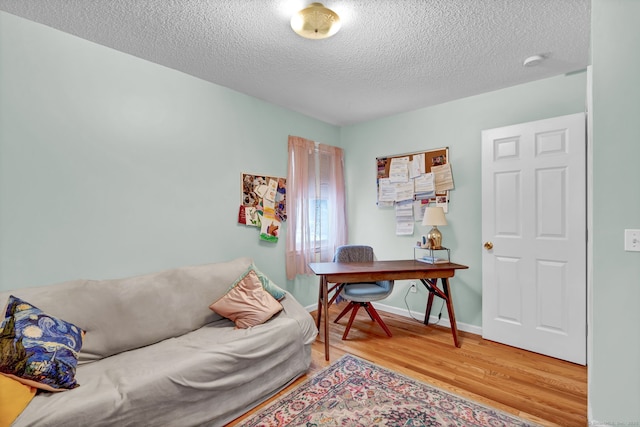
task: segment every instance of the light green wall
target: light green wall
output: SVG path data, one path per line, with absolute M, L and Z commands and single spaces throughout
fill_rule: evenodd
M 366 123 L 343 128 L 341 139 L 346 147 L 346 176 L 347 182 L 350 241 L 373 245 L 378 259 L 404 259 L 412 257 L 416 240 L 429 229 L 417 222 L 414 236 L 395 236 L 394 210 L 377 208 L 375 203 L 376 157 L 438 148 L 448 146 L 456 190 L 451 191 L 447 226 L 440 227 L 443 237 L 443 244 L 451 249 L 452 261 L 470 266 L 469 270 L 458 272 L 452 282 L 457 321 L 481 327 L 481 256 L 482 252 L 481 227 L 481 130 L 585 111 L 586 95 L 586 72 L 556 77 L 467 98 Z M 399 282 L 392 297 L 384 302 L 405 309 L 404 295 L 409 282 Z M 423 314 L 427 292 L 419 286 L 420 295 L 410 294 L 409 303 L 412 312 L 420 310 Z
M 443 228 L 447 244 L 453 249 L 453 258 L 472 267 L 455 278 L 454 291 L 459 321 L 480 327 L 480 145 L 480 130 L 584 110 L 584 73 L 540 81 L 341 129 L 273 106 L 235 92 L 0 11 L 1 27 L 0 167 L 0 290 L 47 284 L 80 277 L 102 278 L 119 277 L 182 265 L 220 260 L 242 255 L 252 256 L 264 271 L 293 292 L 306 306 L 314 303 L 318 279 L 302 275 L 290 283 L 284 280 L 284 240 L 275 245 L 258 241 L 256 230 L 235 224 L 239 199 L 239 173 L 244 172 L 286 175 L 286 135 L 297 135 L 345 147 L 351 242 L 371 243 L 382 260 L 411 257 L 413 243 L 425 230 L 419 224 L 413 237 L 395 237 L 392 212 L 375 208 L 375 156 L 449 146 L 457 189 L 451 193 L 450 225 Z M 388 303 L 403 310 L 403 283 Z M 424 290 L 413 298 L 411 309 L 424 310 Z
M 640 292 L 640 253 L 623 251 L 623 229 L 628 228 L 640 228 L 640 106 L 640 30 L 637 22 L 640 17 L 640 0 L 593 0 L 592 5 L 593 126 L 593 264 L 591 349 L 592 355 L 589 370 L 589 389 L 590 419 L 610 425 L 637 425 L 640 421 Z
M 340 134 L 338 128 L 204 81 L 0 11 L 0 290 L 49 284 L 70 279 L 123 277 L 167 268 L 225 260 L 238 256 L 251 256 L 265 273 L 284 286 L 284 235 L 278 244 L 259 242 L 257 229 L 237 224 L 241 172 L 287 176 L 287 138 L 290 133 L 336 145 Z

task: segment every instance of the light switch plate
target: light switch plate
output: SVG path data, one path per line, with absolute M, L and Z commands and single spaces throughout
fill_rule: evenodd
M 640 229 L 625 229 L 624 236 L 624 247 L 625 251 L 640 251 Z

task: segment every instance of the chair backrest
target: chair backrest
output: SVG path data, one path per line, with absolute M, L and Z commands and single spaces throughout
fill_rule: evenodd
M 336 262 L 367 262 L 374 261 L 374 253 L 372 247 L 364 245 L 342 245 L 344 246 L 339 246 L 336 250 L 333 261 Z
M 375 260 L 374 252 L 372 247 L 365 245 L 345 245 L 337 247 L 333 262 L 369 262 Z M 375 283 L 379 286 L 390 292 L 395 282 L 386 280 L 385 281 L 367 282 L 368 283 Z

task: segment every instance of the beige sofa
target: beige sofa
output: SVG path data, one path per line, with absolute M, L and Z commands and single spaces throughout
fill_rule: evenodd
M 244 329 L 235 328 L 234 323 L 209 309 L 210 304 L 225 295 L 231 285 L 253 265 L 250 258 L 239 258 L 231 261 L 179 268 L 142 276 L 116 280 L 78 280 L 43 287 L 22 289 L 0 293 L 0 305 L 13 294 L 47 313 L 73 323 L 86 331 L 76 371 L 77 388 L 55 393 L 40 391 L 16 419 L 12 426 L 138 426 L 142 425 L 171 426 L 221 426 L 268 398 L 307 371 L 310 364 L 310 347 L 318 332 L 313 319 L 289 292 L 280 302 L 284 309 L 265 323 Z

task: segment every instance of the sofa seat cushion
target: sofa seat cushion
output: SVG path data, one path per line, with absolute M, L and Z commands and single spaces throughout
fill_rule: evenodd
M 223 425 L 272 394 L 307 370 L 310 362 L 310 349 L 308 345 L 317 332 L 313 327 L 313 319 L 297 306 L 287 315 L 286 308 L 288 297 L 284 299 L 285 311 L 278 314 L 268 322 L 249 329 L 237 329 L 231 321 L 224 319 L 206 325 L 198 330 L 148 346 L 125 352 L 91 363 L 79 366 L 76 375 L 82 386 L 64 393 L 46 393 L 37 395 L 16 421 L 15 425 L 68 426 L 156 425 L 173 426 Z

